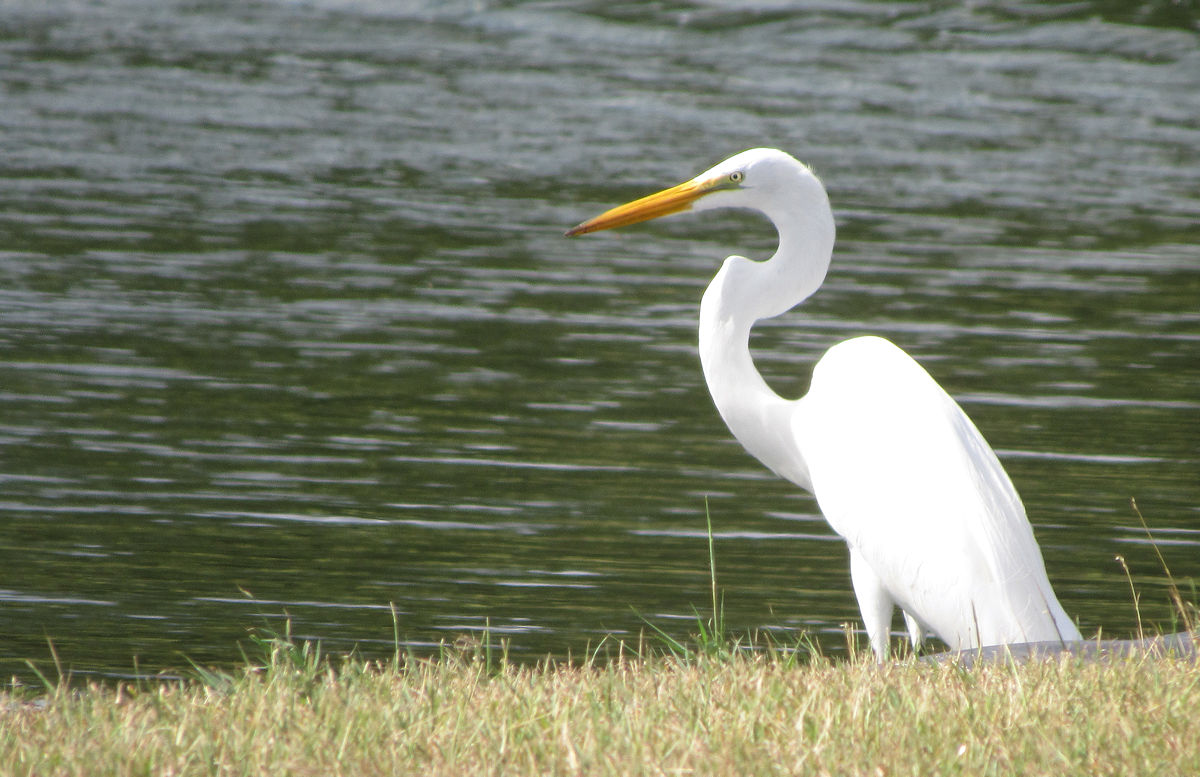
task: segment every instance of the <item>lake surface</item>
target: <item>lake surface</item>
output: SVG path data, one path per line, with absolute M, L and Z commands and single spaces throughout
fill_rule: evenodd
M 813 362 L 834 342 L 862 333 L 884 334 L 916 357 L 963 406 L 996 449 L 1023 496 L 1059 598 L 1087 634 L 1131 635 L 1137 623 L 1128 580 L 1114 556 L 1127 559 L 1146 620 L 1171 625 L 1163 572 L 1129 501 L 1136 499 L 1184 593 L 1200 573 L 1200 30 L 1192 4 L 1042 3 L 913 4 L 829 1 L 797 12 L 778 2 L 252 2 L 236 5 L 135 0 L 47 4 L 29 1 L 0 6 L 0 670 L 10 676 L 52 666 L 48 640 L 75 675 L 123 675 L 237 660 L 248 630 L 291 617 L 293 632 L 335 650 L 392 655 L 394 605 L 401 642 L 417 652 L 485 630 L 518 658 L 578 656 L 609 636 L 634 641 L 649 624 L 683 638 L 709 602 L 705 509 L 714 523 L 718 575 L 730 627 L 792 642 L 805 632 L 836 651 L 843 623 L 858 623 L 844 550 L 808 495 L 768 473 L 732 439 L 709 401 L 695 352 L 697 300 L 724 255 L 773 251 L 773 230 L 753 216 L 713 213 L 565 241 L 562 230 L 613 205 L 680 181 L 749 146 L 778 145 L 810 163 L 827 184 L 839 224 L 834 266 L 822 291 L 800 309 L 757 328 L 757 363 L 780 394 L 803 394 Z

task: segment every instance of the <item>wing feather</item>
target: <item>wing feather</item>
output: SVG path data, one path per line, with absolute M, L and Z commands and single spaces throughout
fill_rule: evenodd
M 1018 494 L 989 445 L 955 401 L 906 353 L 881 337 L 859 337 L 832 347 L 815 367 L 810 392 L 799 402 L 792 429 L 808 467 L 815 495 L 828 522 L 868 562 L 896 602 L 953 647 L 1079 637 L 1059 605 L 1046 576 L 1042 557 Z

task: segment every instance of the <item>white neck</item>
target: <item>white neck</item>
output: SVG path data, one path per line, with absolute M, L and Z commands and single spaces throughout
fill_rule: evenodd
M 770 207 L 759 208 L 773 221 L 779 233 L 779 248 L 769 260 L 758 263 L 737 255 L 727 258 L 702 297 L 699 325 L 699 350 L 706 381 L 716 406 L 731 432 L 753 456 L 779 475 L 811 491 L 811 481 L 801 451 L 797 449 L 790 422 L 792 402 L 774 393 L 756 369 L 749 348 L 749 332 L 756 321 L 782 314 L 815 292 L 823 281 L 830 262 L 834 238 L 834 222 L 828 199 L 816 179 L 811 177 L 795 188 L 773 193 Z

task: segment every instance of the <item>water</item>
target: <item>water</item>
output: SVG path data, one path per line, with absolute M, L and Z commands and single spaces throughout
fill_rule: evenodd
M 6 3 L 0 16 L 0 669 L 26 675 L 25 658 L 49 665 L 48 638 L 75 675 L 117 675 L 236 660 L 249 629 L 291 618 L 294 632 L 333 649 L 391 655 L 394 605 L 401 641 L 416 651 L 488 629 L 519 657 L 578 655 L 610 634 L 635 640 L 646 622 L 683 637 L 709 598 L 704 513 L 713 515 L 719 576 L 731 625 L 793 639 L 804 630 L 836 648 L 842 623 L 858 621 L 842 547 L 805 494 L 769 475 L 730 438 L 708 400 L 695 353 L 696 303 L 721 256 L 772 250 L 770 227 L 739 214 L 682 218 L 568 242 L 561 231 L 602 209 L 688 177 L 743 147 L 782 146 L 812 164 L 828 185 L 840 228 L 834 268 L 820 295 L 755 334 L 758 365 L 781 394 L 802 394 L 813 362 L 832 342 L 866 332 L 888 336 L 917 357 L 963 405 L 998 451 L 1024 498 L 1060 599 L 1087 633 L 1129 634 L 1136 626 L 1128 583 L 1113 556 L 1128 559 L 1147 620 L 1171 617 L 1157 561 L 1128 502 L 1135 496 L 1184 589 L 1200 572 L 1200 259 L 1197 254 L 1200 49 L 1193 6 L 1166 2 L 1127 12 L 1122 3 L 918 5 L 834 1 L 797 13 L 778 3 L 265 3 L 115 2 Z

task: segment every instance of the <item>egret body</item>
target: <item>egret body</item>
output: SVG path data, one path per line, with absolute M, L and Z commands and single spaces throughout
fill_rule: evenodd
M 757 371 L 749 349 L 749 334 L 756 321 L 782 314 L 817 291 L 829 269 L 836 231 L 826 190 L 808 167 L 778 149 L 754 149 L 735 155 L 689 181 L 606 212 L 569 230 L 568 237 L 685 211 L 726 207 L 756 210 L 766 215 L 778 229 L 779 249 L 764 262 L 731 255 L 723 263 L 701 298 L 698 348 L 706 381 L 719 414 L 742 445 L 773 472 L 814 494 L 826 521 L 848 544 L 853 587 L 873 650 L 880 659 L 887 655 L 893 608 L 900 607 L 915 647 L 930 630 L 953 649 L 1017 643 L 1079 640 L 1081 635 L 1056 598 L 1020 498 L 992 449 L 956 402 L 906 352 L 879 336 L 857 337 L 834 345 L 814 366 L 809 393 L 794 401 L 776 395 Z

